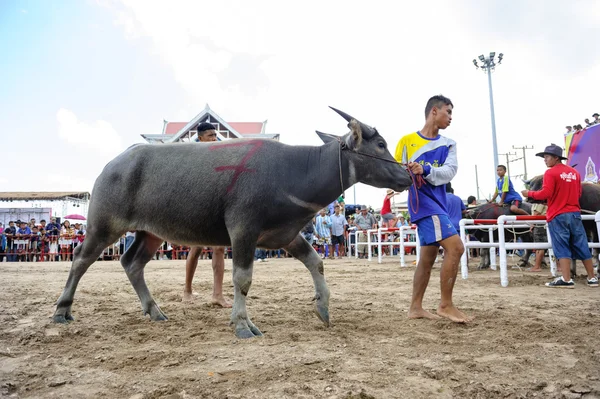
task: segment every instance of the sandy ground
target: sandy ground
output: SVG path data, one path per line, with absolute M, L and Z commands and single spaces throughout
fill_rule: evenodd
M 229 324 L 229 310 L 208 306 L 212 284 L 210 261 L 200 261 L 195 284 L 198 297 L 194 303 L 183 303 L 184 261 L 153 261 L 146 267 L 146 279 L 153 295 L 170 320 L 156 324 L 143 317 L 137 296 L 117 262 L 96 262 L 81 281 L 72 307 L 76 321 L 68 325 L 51 324 L 50 317 L 67 277 L 69 263 L 0 264 L 0 396 L 26 398 L 319 398 L 580 398 L 600 397 L 599 303 L 600 289 L 589 289 L 580 278 L 576 290 L 553 290 L 542 287 L 550 273 L 534 274 L 511 269 L 509 288 L 500 287 L 498 271 L 471 271 L 469 280 L 458 280 L 454 300 L 464 311 L 477 317 L 470 325 L 457 325 L 447 321 L 407 320 L 414 267 L 400 268 L 396 259 L 386 258 L 383 264 L 352 260 L 335 260 L 324 263 L 331 294 L 332 327 L 326 329 L 312 311 L 313 282 L 301 263 L 292 259 L 277 259 L 255 264 L 253 284 L 248 301 L 250 316 L 266 335 L 261 339 L 237 340 Z M 439 267 L 437 263 L 425 301 L 426 308 L 435 310 L 439 296 Z M 231 260 L 226 261 L 226 293 L 231 294 Z

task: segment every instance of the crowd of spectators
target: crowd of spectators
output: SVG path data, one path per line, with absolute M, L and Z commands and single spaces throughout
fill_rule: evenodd
M 596 125 L 600 124 L 600 114 L 596 113 L 595 112 L 592 116 L 593 120 L 589 121 L 591 120 L 587 117 L 584 121 L 585 127 L 581 124 L 577 124 L 566 126 L 567 131 L 565 132 L 565 136 L 568 135 L 579 132 L 585 128 Z
M 0 222 L 0 263 L 6 258 L 6 262 L 21 262 L 38 260 L 43 261 L 66 261 L 72 258 L 73 249 L 82 242 L 85 236 L 85 231 L 80 223 L 72 224 L 67 220 L 59 224 L 56 217 L 52 217 L 49 224 L 46 220 L 40 220 L 39 225 L 34 218 L 28 222 L 19 220 L 9 221 L 8 226 L 4 226 Z

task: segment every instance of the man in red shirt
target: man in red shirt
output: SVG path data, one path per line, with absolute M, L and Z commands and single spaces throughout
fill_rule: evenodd
M 395 192 L 391 189 L 388 189 L 386 193 L 382 207 L 380 213 L 384 223 L 383 227 L 390 228 L 395 227 L 397 221 L 395 216 L 392 212 L 391 207 L 391 198 L 396 195 L 401 194 Z
M 546 217 L 548 222 L 548 229 L 551 237 L 554 254 L 558 261 L 562 276 L 545 285 L 554 288 L 574 288 L 574 283 L 571 277 L 570 267 L 571 259 L 581 259 L 588 274 L 588 287 L 598 287 L 598 280 L 594 274 L 591 253 L 588 246 L 587 237 L 581 220 L 579 200 L 582 188 L 580 176 L 576 170 L 562 163 L 566 158 L 562 156 L 563 151 L 561 147 L 551 143 L 544 151 L 535 155 L 544 158 L 546 165 L 549 169 L 544 173 L 543 188 L 539 191 L 522 190 L 523 196 L 536 200 L 547 200 L 548 206 Z

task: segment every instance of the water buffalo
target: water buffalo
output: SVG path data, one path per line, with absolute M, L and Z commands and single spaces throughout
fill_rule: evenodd
M 580 206 L 583 213 L 595 213 L 600 210 L 600 184 L 582 183 L 582 193 L 580 199 Z M 585 230 L 590 241 L 599 242 L 597 227 L 595 221 L 583 221 Z M 535 191 L 539 191 L 543 186 L 543 175 L 539 175 L 526 182 L 530 190 Z M 598 249 L 594 249 L 593 253 L 594 253 L 593 261 L 598 273 L 600 273 L 600 263 L 598 259 Z M 572 260 L 571 272 L 574 277 L 575 276 L 576 266 L 576 260 Z M 537 202 L 530 199 L 527 200 L 531 202 Z
M 481 205 L 468 210 L 467 217 L 474 219 L 496 219 L 502 215 L 512 215 L 509 206 L 500 206 L 496 203 L 490 203 Z M 505 240 L 515 240 L 520 237 L 525 242 L 533 242 L 533 236 L 528 229 L 518 229 L 506 228 Z M 489 249 L 481 249 L 481 258 L 478 270 L 488 269 L 490 266 L 490 253 Z M 489 234 L 487 230 L 472 230 L 472 234 L 481 242 L 489 242 Z M 532 251 L 527 249 L 519 261 L 517 266 L 522 267 L 527 265 Z M 522 201 L 520 208 L 531 214 L 531 204 Z M 497 229 L 494 233 L 494 241 L 498 240 Z
M 274 140 L 256 139 L 239 139 L 214 143 L 179 143 L 159 145 L 140 144 L 131 147 L 107 164 L 95 183 L 89 208 L 86 240 L 75 249 L 73 263 L 63 292 L 58 300 L 53 320 L 62 324 L 72 320 L 71 306 L 78 283 L 86 271 L 106 247 L 127 231 L 137 231 L 134 241 L 120 261 L 141 302 L 143 312 L 155 321 L 167 319 L 152 297 L 144 279 L 144 268 L 164 240 L 191 246 L 231 246 L 233 251 L 234 302 L 231 315 L 231 322 L 239 339 L 263 335 L 249 318 L 246 307 L 246 298 L 252 282 L 253 258 L 256 247 L 271 249 L 284 248 L 308 268 L 313 278 L 317 315 L 329 326 L 329 291 L 324 276 L 323 261 L 299 232 L 316 213 L 357 182 L 404 192 L 413 182 L 405 167 L 394 160 L 383 137 L 373 128 L 340 111 L 333 109 L 348 121 L 349 132 L 341 137 L 317 132 L 325 144 L 319 147 L 285 145 Z

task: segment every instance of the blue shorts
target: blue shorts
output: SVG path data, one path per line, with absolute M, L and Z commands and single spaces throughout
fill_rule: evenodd
M 557 259 L 573 259 L 586 260 L 591 259 L 592 255 L 588 245 L 587 236 L 582 223 L 581 215 L 575 211 L 558 215 L 548 223 L 548 229 L 551 236 L 554 255 Z
M 434 215 L 421 219 L 416 222 L 418 229 L 419 240 L 421 246 L 439 246 L 439 242 L 445 239 L 457 234 L 457 231 L 447 215 L 439 214 L 441 215 Z

